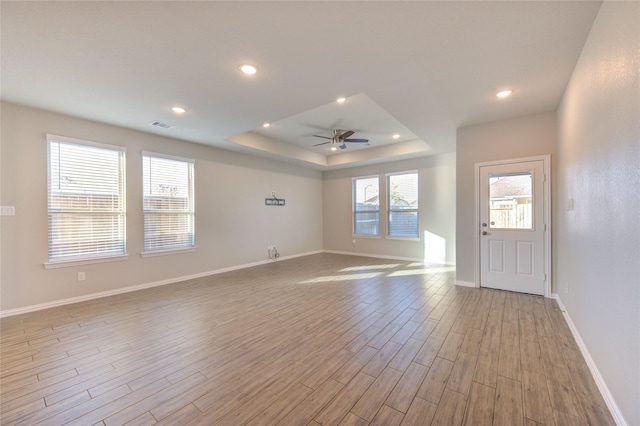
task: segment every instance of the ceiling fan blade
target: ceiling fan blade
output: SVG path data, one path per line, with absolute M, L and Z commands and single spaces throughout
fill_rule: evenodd
M 370 141 L 367 139 L 359 139 L 355 138 L 353 139 L 345 139 L 342 141 L 347 142 L 365 143 L 367 143 Z
M 312 136 L 321 138 L 326 139 L 330 139 L 330 140 L 334 138 L 330 137 L 329 137 L 318 135 L 312 135 Z
M 328 144 L 333 142 L 331 141 L 327 141 L 329 142 L 325 142 L 313 145 L 314 146 L 318 146 Z
M 349 130 L 341 134 L 340 134 L 339 138 L 344 140 L 344 139 L 348 138 L 356 132 Z

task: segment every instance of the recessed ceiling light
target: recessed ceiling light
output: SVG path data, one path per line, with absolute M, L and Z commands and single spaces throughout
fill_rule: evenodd
M 270 127 L 270 123 L 265 123 L 264 122 L 263 127 L 266 128 Z
M 240 66 L 240 70 L 244 73 L 250 75 L 256 74 L 257 70 L 254 66 L 246 64 Z
M 185 111 L 185 109 L 181 107 L 175 106 L 171 108 L 173 112 L 180 114 L 184 113 Z
M 336 99 L 336 102 L 340 103 L 344 103 L 346 100 L 346 98 L 344 97 L 340 97 Z
M 330 151 L 335 151 L 338 149 L 334 146 L 333 145 L 330 149 L 332 150 Z
M 504 98 L 507 97 L 512 94 L 512 90 L 505 90 L 498 92 L 496 95 L 496 97 L 500 98 Z
M 392 137 L 393 139 L 397 139 L 401 136 L 400 135 L 396 133 L 397 134 L 393 134 Z

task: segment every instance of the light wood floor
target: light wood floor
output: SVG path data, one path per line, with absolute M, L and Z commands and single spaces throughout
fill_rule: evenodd
M 320 254 L 136 292 L 2 319 L 1 423 L 33 425 L 120 425 L 183 424 L 224 425 L 385 425 L 605 425 L 614 423 L 555 301 L 544 298 L 485 289 L 455 287 L 453 268 L 358 257 Z

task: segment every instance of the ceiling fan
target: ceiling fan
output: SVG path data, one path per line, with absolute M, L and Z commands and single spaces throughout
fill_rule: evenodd
M 344 131 L 339 129 L 335 129 L 333 137 L 330 137 L 318 135 L 312 135 L 315 137 L 323 138 L 329 141 L 313 145 L 318 146 L 328 144 L 337 144 L 340 149 L 346 149 L 346 143 L 364 143 L 368 144 L 369 140 L 367 139 L 350 138 L 355 132 L 350 130 Z

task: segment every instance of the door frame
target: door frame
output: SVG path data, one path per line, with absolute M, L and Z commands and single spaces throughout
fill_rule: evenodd
M 552 297 L 551 288 L 551 283 L 552 279 L 551 272 L 551 197 L 551 156 L 548 154 L 538 156 L 483 162 L 475 164 L 475 223 L 474 227 L 475 233 L 475 287 L 480 289 L 481 273 L 481 261 L 480 257 L 481 253 L 480 224 L 480 187 L 481 183 L 480 174 L 480 168 L 486 166 L 492 166 L 543 160 L 544 179 L 543 184 L 543 212 L 545 227 L 543 247 L 544 247 L 544 272 L 545 276 L 544 287 L 544 297 L 548 298 Z

